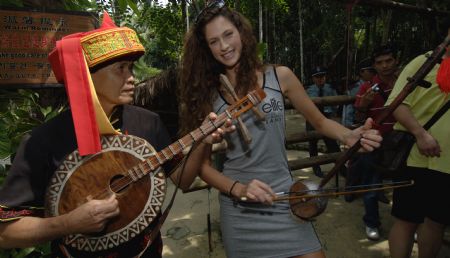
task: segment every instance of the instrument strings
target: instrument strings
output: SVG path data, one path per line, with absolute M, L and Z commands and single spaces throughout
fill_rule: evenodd
M 336 196 L 362 192 L 374 191 L 378 191 L 387 189 L 391 189 L 410 186 L 414 184 L 414 180 L 407 180 L 405 181 L 386 183 L 375 184 L 363 185 L 351 186 L 344 188 L 315 189 L 306 190 L 295 192 L 284 192 L 276 193 L 276 198 L 275 196 L 274 201 L 281 201 L 293 199 L 325 197 L 330 196 Z M 343 190 L 342 193 L 338 191 Z
M 322 192 L 322 193 L 342 191 L 356 190 L 360 190 L 369 189 L 377 187 L 393 186 L 402 185 L 406 185 L 411 184 L 411 181 L 407 180 L 408 181 L 403 181 L 388 183 L 381 183 L 373 184 L 359 185 L 349 186 L 336 188 L 316 189 L 310 189 L 299 191 L 290 191 L 280 192 L 276 193 L 276 196 L 279 197 L 286 196 L 290 194 L 300 195 L 308 193 Z
M 197 141 L 201 140 L 207 136 L 213 131 L 218 128 L 226 122 L 227 116 L 224 112 L 217 117 L 216 121 L 210 121 L 209 119 L 210 123 L 206 123 L 201 126 L 202 129 L 198 128 L 190 133 L 191 135 L 194 134 L 195 136 L 189 137 L 193 140 L 187 144 L 186 143 L 184 149 L 182 145 L 178 153 L 175 153 L 166 159 L 164 154 L 163 156 L 165 160 L 162 163 L 156 162 L 156 165 L 154 169 L 149 168 L 145 160 L 140 162 L 145 170 L 146 171 L 142 171 L 138 164 L 127 171 L 127 175 L 113 182 L 110 186 L 110 190 L 109 189 L 105 189 L 97 194 L 93 195 L 93 199 L 104 199 L 111 195 L 111 190 L 115 193 L 119 192 L 134 182 L 133 178 L 130 174 L 134 171 L 140 171 L 142 174 L 141 178 L 147 174 L 157 169 L 166 162 L 171 159 L 177 154 L 181 151 L 195 143 Z M 165 149 L 148 158 L 151 162 L 155 159 L 155 155 L 159 155 Z M 207 133 L 205 135 L 203 132 L 204 129 Z M 180 140 L 184 138 L 183 136 Z M 196 135 L 198 138 L 196 139 Z

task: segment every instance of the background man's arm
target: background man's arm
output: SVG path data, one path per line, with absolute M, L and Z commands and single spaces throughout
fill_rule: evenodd
M 394 112 L 393 114 L 397 121 L 406 128 L 409 132 L 415 136 L 417 143 L 418 148 L 420 153 L 425 156 L 430 157 L 436 156 L 439 157 L 441 150 L 439 144 L 420 124 L 415 117 L 408 106 L 402 103 Z

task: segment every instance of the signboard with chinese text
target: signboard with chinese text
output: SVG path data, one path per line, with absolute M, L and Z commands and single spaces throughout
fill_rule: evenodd
M 95 18 L 89 13 L 56 13 L 15 10 L 0 10 L 0 88 L 8 86 L 13 86 L 19 88 L 25 86 L 32 87 L 33 85 L 40 86 L 58 83 L 51 69 L 48 59 L 48 53 L 56 46 L 56 41 L 69 34 L 92 30 L 95 26 Z

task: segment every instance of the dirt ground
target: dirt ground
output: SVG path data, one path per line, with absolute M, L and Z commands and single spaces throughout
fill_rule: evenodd
M 163 257 L 168 258 L 226 258 L 220 235 L 220 222 L 218 200 L 218 194 L 216 190 L 205 190 L 198 191 L 184 194 L 178 193 L 173 207 L 166 221 L 161 230 L 163 237 L 164 244 Z M 313 222 L 325 253 L 328 258 L 389 258 L 389 254 L 387 237 L 393 220 L 390 214 L 391 205 L 380 203 L 380 215 L 382 224 L 380 229 L 381 237 L 380 241 L 371 241 L 366 238 L 364 224 L 362 220 L 364 209 L 362 198 L 358 198 L 350 203 L 345 202 L 343 196 L 329 199 L 325 212 L 316 218 Z M 287 114 L 287 134 L 296 130 L 295 128 L 305 128 L 303 118 L 295 113 Z M 450 228 L 446 232 L 445 241 L 439 254 L 438 258 L 450 258 Z M 319 178 L 315 177 L 310 168 L 293 171 L 293 175 L 299 178 L 311 179 L 319 182 Z M 289 150 L 287 159 L 306 158 L 308 153 L 302 151 L 297 151 Z M 173 185 L 169 184 L 166 204 L 173 191 Z M 412 258 L 418 258 L 416 243 L 413 250 Z M 322 170 L 325 172 L 331 169 L 332 165 L 322 165 Z M 326 187 L 334 187 L 336 182 L 332 179 Z M 345 183 L 344 178 L 340 177 L 338 183 L 342 187 Z M 392 192 L 386 192 L 386 196 L 392 200 Z M 208 233 L 208 215 L 210 219 L 210 237 Z

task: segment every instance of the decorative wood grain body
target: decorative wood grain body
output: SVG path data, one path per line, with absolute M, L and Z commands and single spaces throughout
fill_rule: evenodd
M 47 190 L 46 205 L 47 216 L 57 216 L 67 213 L 88 201 L 88 198 L 99 199 L 107 198 L 112 192 L 110 184 L 115 177 L 126 177 L 129 170 L 155 154 L 153 148 L 144 140 L 134 136 L 124 135 L 102 137 L 102 151 L 98 154 L 80 157 L 78 151 L 71 152 L 60 166 L 51 179 L 51 184 Z M 165 175 L 159 168 L 156 172 L 148 173 L 139 180 L 130 184 L 116 194 L 119 203 L 120 215 L 111 221 L 100 235 L 84 235 L 80 234 L 70 235 L 64 238 L 64 243 L 76 249 L 94 252 L 112 248 L 128 241 L 147 228 L 159 212 L 163 203 L 166 189 Z

